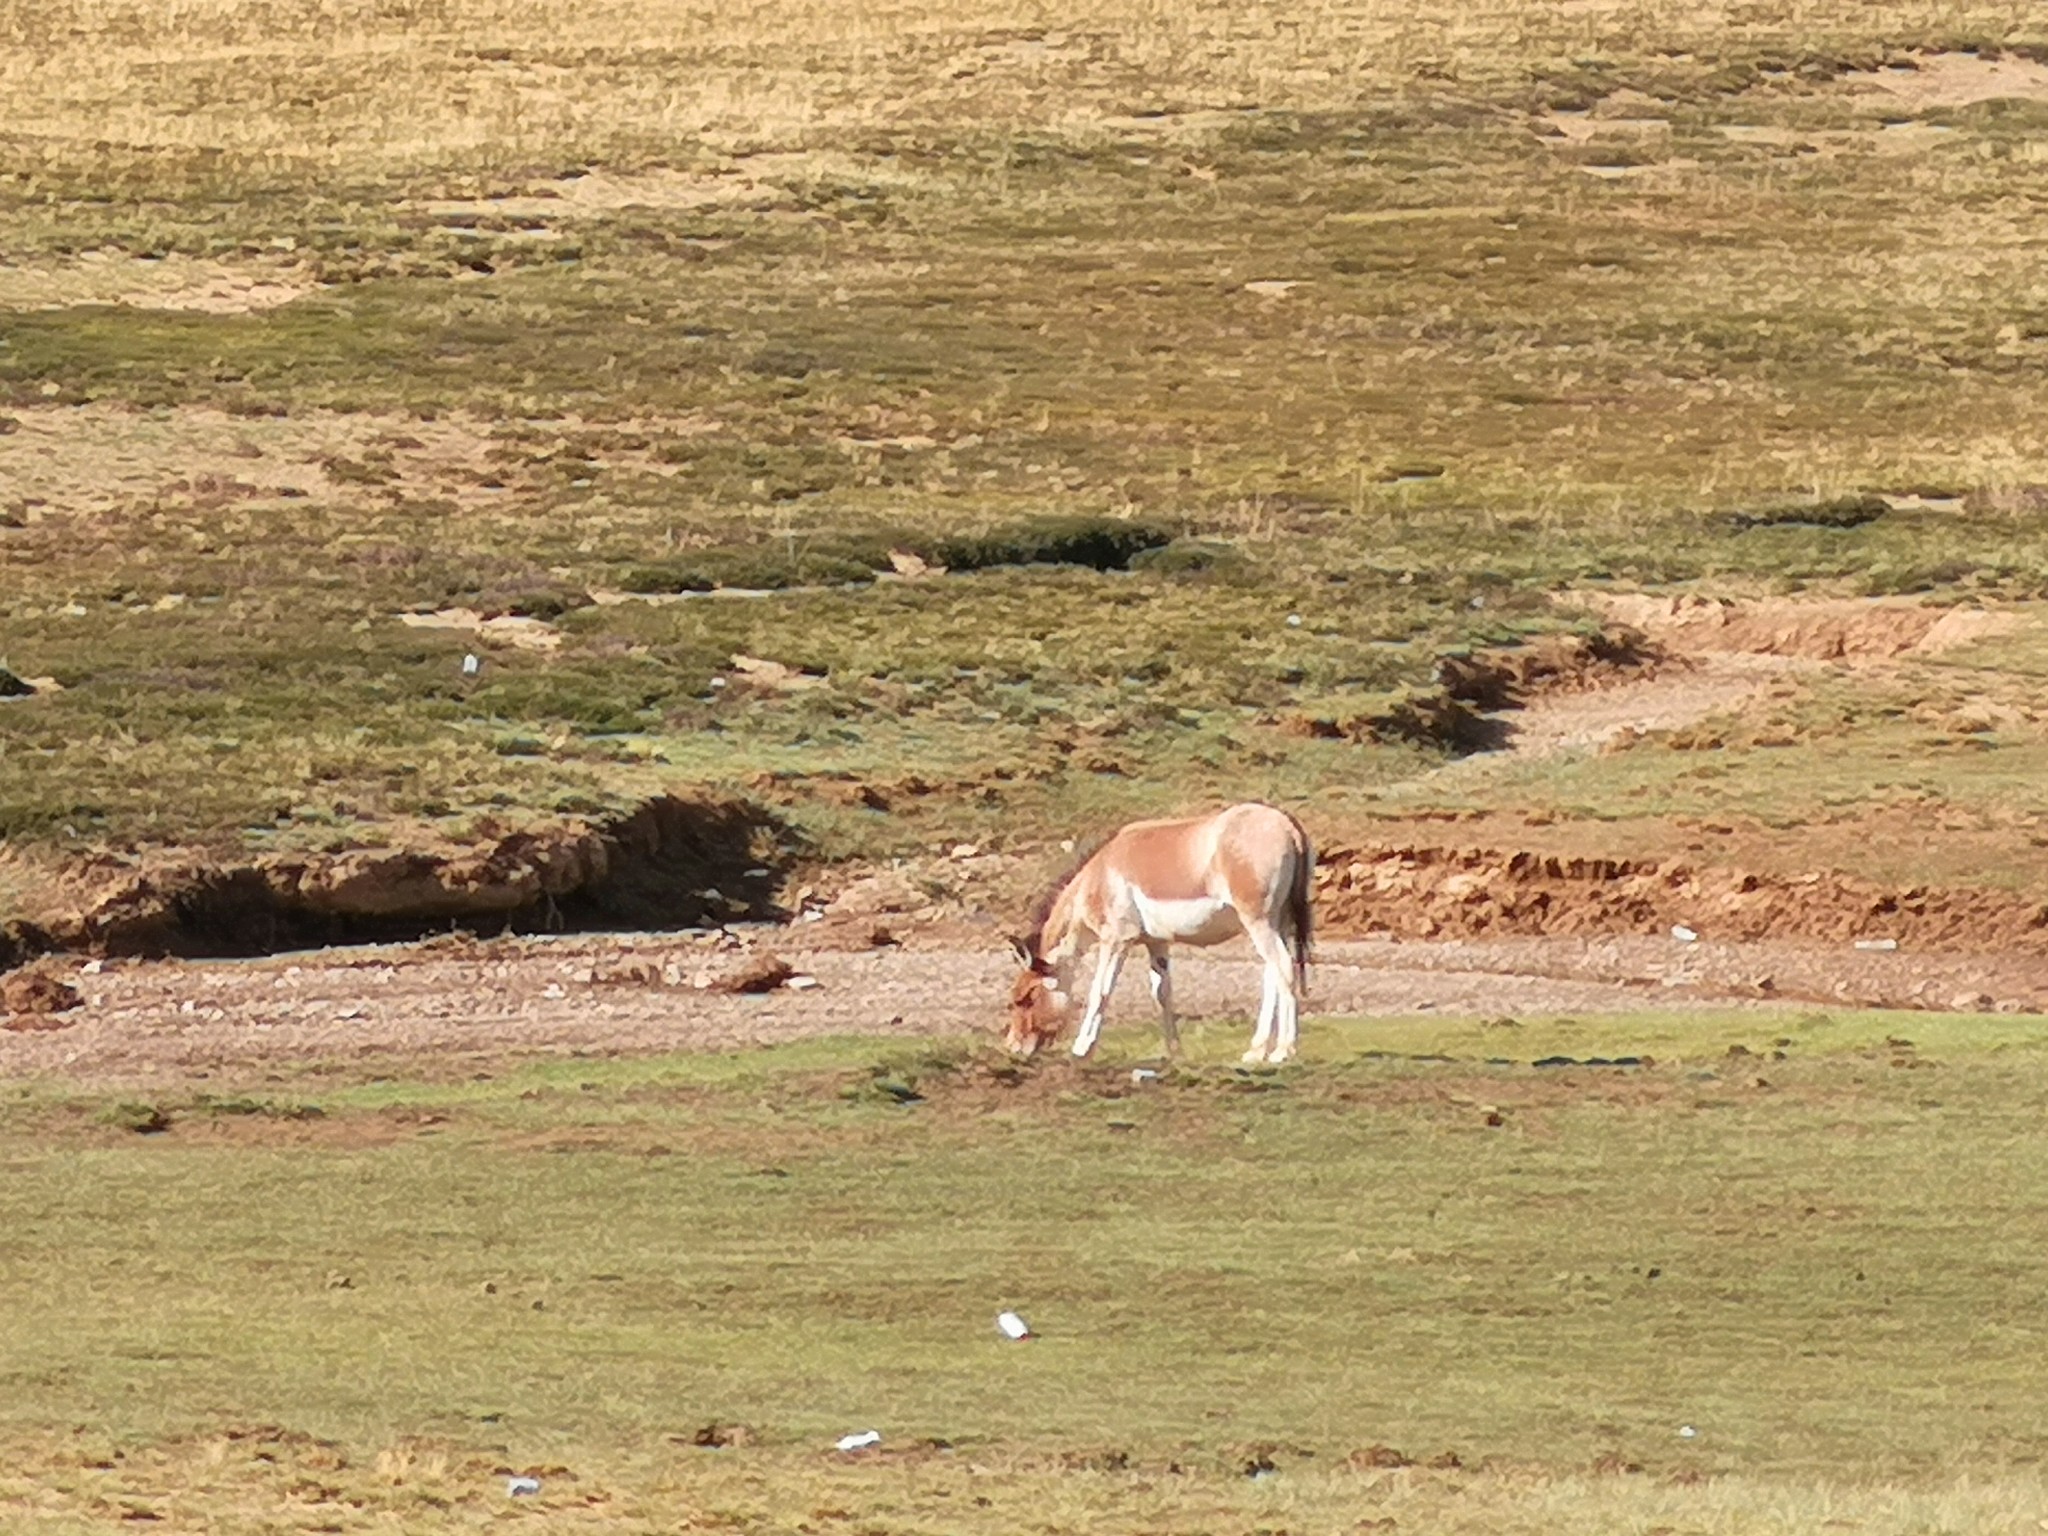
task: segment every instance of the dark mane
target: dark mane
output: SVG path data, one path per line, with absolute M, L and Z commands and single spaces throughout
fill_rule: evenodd
M 1107 836 L 1097 836 L 1079 845 L 1073 862 L 1035 901 L 1030 911 L 1029 924 L 1024 941 L 1031 955 L 1041 957 L 1044 930 L 1060 897 L 1083 869 L 1108 840 Z

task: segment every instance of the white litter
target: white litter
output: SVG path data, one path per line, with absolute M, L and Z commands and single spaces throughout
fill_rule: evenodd
M 480 668 L 480 658 L 473 653 L 465 654 L 461 669 L 464 676 L 476 676 Z
M 536 1478 L 525 1476 L 514 1476 L 507 1479 L 507 1496 L 516 1497 L 537 1495 L 541 1489 L 541 1482 Z
M 1688 1424 L 1680 1427 L 1677 1434 L 1682 1438 L 1691 1439 L 1696 1437 L 1698 1432 L 1694 1426 Z
M 1697 941 L 1699 936 L 1696 931 L 1683 925 L 1674 925 L 1670 931 L 1671 937 L 1676 941 L 1683 943 L 1691 943 Z
M 1012 1340 L 1023 1340 L 1032 1337 L 1031 1329 L 1022 1317 L 1013 1311 L 1005 1311 L 997 1315 L 996 1322 L 997 1326 L 1002 1333 Z
M 1160 1074 L 1154 1069 L 1140 1067 L 1133 1069 L 1130 1075 L 1131 1082 L 1136 1085 L 1140 1085 L 1157 1080 Z
M 1301 615 L 1297 614 L 1289 614 L 1285 620 L 1287 627 L 1294 628 L 1298 628 L 1302 626 L 1304 621 Z
M 808 990 L 820 988 L 822 984 L 820 980 L 814 976 L 802 974 L 797 974 L 789 977 L 783 982 L 784 987 L 790 990 Z
M 1867 939 L 1854 941 L 1854 948 L 1860 951 L 1869 951 L 1884 952 L 1895 951 L 1898 947 L 1898 940 L 1891 938 Z
M 870 1430 L 841 1437 L 836 1443 L 836 1448 L 843 1452 L 857 1451 L 880 1443 L 882 1437 L 878 1431 Z

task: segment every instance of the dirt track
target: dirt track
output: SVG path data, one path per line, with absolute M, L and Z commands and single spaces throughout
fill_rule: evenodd
M 311 952 L 248 962 L 105 962 L 97 972 L 67 966 L 85 1006 L 38 1022 L 62 1028 L 0 1034 L 0 1075 L 58 1074 L 111 1081 L 193 1078 L 221 1069 L 238 1074 L 422 1055 L 447 1061 L 525 1053 L 609 1053 L 764 1044 L 826 1034 L 960 1036 L 993 1027 L 1009 966 L 998 946 L 957 932 L 911 935 L 903 948 L 799 947 L 797 936 L 831 943 L 835 935 L 756 928 L 715 943 L 683 935 L 505 940 Z M 1933 956 L 1779 945 L 1692 943 L 1650 938 L 1554 938 L 1457 942 L 1337 941 L 1324 945 L 1315 975 L 1305 1054 L 1315 1057 L 1314 1014 L 1553 1014 L 1777 1002 L 2037 1011 L 2048 1007 L 2048 962 L 2029 957 Z M 1256 994 L 1250 957 L 1236 948 L 1180 958 L 1176 982 L 1188 1017 L 1218 1020 L 1234 1039 Z M 731 997 L 696 985 L 771 947 L 820 983 L 815 988 Z M 1143 983 L 1127 974 L 1111 1025 L 1154 1040 Z

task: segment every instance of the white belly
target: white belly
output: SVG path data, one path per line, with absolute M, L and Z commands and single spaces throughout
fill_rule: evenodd
M 1132 890 L 1131 898 L 1141 920 L 1145 937 L 1195 945 L 1219 944 L 1243 931 L 1236 911 L 1227 900 L 1209 897 L 1162 901 Z

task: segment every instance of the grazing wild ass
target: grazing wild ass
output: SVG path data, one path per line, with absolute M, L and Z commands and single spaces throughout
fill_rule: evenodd
M 1217 944 L 1241 932 L 1248 935 L 1264 966 L 1262 1002 L 1246 1062 L 1284 1062 L 1294 1053 L 1311 940 L 1310 886 L 1314 858 L 1307 834 L 1291 815 L 1265 804 L 1243 803 L 1201 818 L 1134 822 L 1115 833 L 1051 894 L 1031 935 L 1011 941 L 1025 968 L 1013 984 L 1006 1044 L 1025 1055 L 1058 1039 L 1074 1009 L 1073 972 L 1084 946 L 1093 940 L 1098 959 L 1072 1054 L 1085 1058 L 1096 1044 L 1108 1000 L 1130 949 L 1142 944 L 1150 957 L 1151 984 L 1168 1053 L 1179 1052 L 1169 969 L 1170 944 Z

